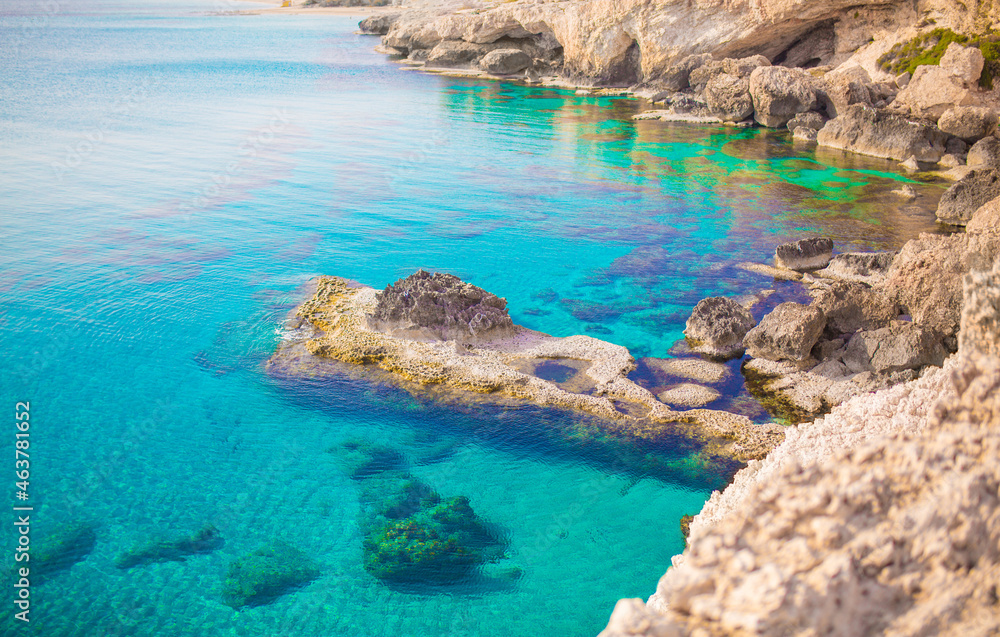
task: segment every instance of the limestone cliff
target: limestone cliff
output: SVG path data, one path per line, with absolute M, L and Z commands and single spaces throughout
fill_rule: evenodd
M 561 48 L 561 71 L 570 77 L 624 84 L 655 80 L 673 64 L 691 53 L 711 53 L 717 58 L 763 54 L 773 63 L 794 66 L 837 65 L 871 43 L 888 40 L 879 53 L 896 41 L 899 33 L 920 25 L 935 24 L 966 32 L 983 31 L 1000 19 L 1000 10 L 992 0 L 964 3 L 957 0 L 826 0 L 822 2 L 803 0 L 524 0 L 456 3 L 450 0 L 417 0 L 387 31 L 384 44 L 403 53 L 432 48 L 444 40 L 486 45 L 504 40 L 507 44 L 550 38 Z M 874 71 L 874 56 L 866 66 Z

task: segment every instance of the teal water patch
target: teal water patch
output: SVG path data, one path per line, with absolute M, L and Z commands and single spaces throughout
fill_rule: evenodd
M 455 406 L 355 378 L 292 382 L 265 374 L 264 364 L 280 341 L 283 321 L 315 274 L 335 274 L 381 287 L 420 268 L 450 272 L 507 299 L 515 322 L 555 335 L 588 334 L 628 347 L 636 356 L 669 357 L 692 307 L 703 296 L 777 290 L 755 313 L 797 292 L 737 266 L 767 259 L 776 244 L 814 231 L 833 237 L 840 249 L 892 249 L 932 225 L 938 186 L 916 183 L 917 202 L 895 200 L 888 186 L 910 180 L 887 163 L 863 162 L 794 147 L 783 133 L 637 121 L 635 100 L 405 72 L 371 50 L 376 40 L 355 34 L 353 18 L 230 15 L 239 2 L 91 2 L 45 6 L 13 0 L 0 16 L 0 58 L 6 82 L 0 109 L 0 235 L 0 393 L 7 405 L 30 400 L 32 546 L 55 566 L 33 581 L 31 626 L 3 617 L 5 633 L 47 635 L 538 635 L 593 635 L 602 628 L 618 597 L 647 597 L 683 542 L 677 522 L 725 484 L 736 466 L 698 464 L 696 449 L 681 436 L 652 441 L 622 440 L 583 416 L 531 407 Z M 405 455 L 408 473 L 446 499 L 464 495 L 475 514 L 497 532 L 505 557 L 479 564 L 477 574 L 443 590 L 394 589 L 365 569 L 362 503 L 356 482 L 327 450 L 350 439 L 375 440 Z M 227 595 L 233 564 L 257 563 L 256 550 L 292 546 L 306 565 L 257 597 Z M 738 373 L 724 383 L 719 405 L 747 408 Z M 210 527 L 225 541 L 200 551 L 197 532 Z M 117 568 L 132 553 L 142 564 Z M 5 524 L 4 547 L 17 541 Z

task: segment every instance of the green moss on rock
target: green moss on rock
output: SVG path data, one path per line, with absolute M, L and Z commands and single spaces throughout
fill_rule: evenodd
M 458 581 L 468 576 L 475 566 L 499 557 L 499 543 L 472 509 L 466 496 L 455 496 L 402 519 L 389 521 L 366 536 L 364 543 L 364 564 L 367 571 L 381 579 L 397 582 L 420 583 L 446 583 Z
M 912 74 L 919 65 L 937 65 L 950 44 L 955 43 L 965 46 L 978 47 L 983 54 L 985 63 L 979 82 L 982 87 L 992 89 L 993 78 L 1000 72 L 1000 35 L 990 32 L 973 36 L 959 34 L 947 28 L 938 28 L 917 36 L 906 42 L 898 43 L 879 58 L 879 64 L 883 70 L 897 74 L 905 72 Z
M 281 596 L 302 587 L 317 578 L 320 573 L 318 565 L 301 551 L 279 540 L 262 547 L 232 562 L 222 588 L 222 596 L 225 603 L 236 610 L 246 606 L 259 606 L 267 604 Z

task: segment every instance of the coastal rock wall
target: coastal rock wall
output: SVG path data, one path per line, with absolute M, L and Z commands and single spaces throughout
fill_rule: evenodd
M 803 0 L 518 0 L 500 3 L 461 4 L 427 1 L 413 4 L 386 35 L 383 43 L 401 52 L 431 48 L 440 41 L 456 40 L 485 45 L 504 38 L 525 39 L 549 33 L 562 49 L 562 72 L 569 77 L 604 82 L 630 83 L 656 80 L 684 57 L 694 53 L 711 53 L 717 58 L 762 54 L 773 62 L 796 66 L 841 63 L 862 47 L 924 20 L 965 31 L 985 28 L 996 20 L 998 12 L 992 1 L 976 3 L 970 8 L 956 0 L 866 0 L 830 0 L 820 3 Z

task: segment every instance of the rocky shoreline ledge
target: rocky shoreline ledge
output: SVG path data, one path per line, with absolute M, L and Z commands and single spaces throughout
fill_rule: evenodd
M 787 129 L 796 142 L 899 161 L 908 172 L 932 172 L 951 181 L 963 180 L 980 170 L 989 170 L 992 182 L 1000 147 L 995 137 L 1000 97 L 991 80 L 1000 71 L 995 36 L 984 26 L 1000 15 L 992 5 L 974 13 L 958 2 L 884 2 L 850 3 L 764 0 L 757 9 L 699 1 L 686 3 L 648 0 L 597 2 L 530 0 L 455 3 L 447 0 L 417 0 L 359 22 L 360 32 L 382 37 L 377 49 L 412 67 L 434 72 L 578 88 L 581 93 L 628 95 L 648 99 L 654 107 L 635 118 Z M 942 222 L 963 226 L 966 219 L 942 209 Z
M 269 372 L 293 378 L 314 376 L 331 360 L 381 371 L 390 382 L 434 386 L 451 392 L 453 399 L 471 401 L 478 395 L 493 400 L 509 399 L 586 412 L 615 424 L 608 429 L 625 436 L 655 440 L 664 436 L 681 434 L 705 443 L 707 454 L 729 457 L 742 462 L 763 457 L 783 439 L 783 427 L 772 424 L 757 425 L 745 416 L 709 409 L 674 410 L 627 377 L 637 364 L 626 348 L 586 336 L 555 337 L 512 324 L 504 300 L 450 275 L 420 271 L 380 291 L 337 277 L 318 277 L 314 294 L 295 310 L 289 326 L 292 336 L 284 341 L 268 362 Z
M 650 600 L 620 600 L 602 637 L 708 635 L 868 634 L 985 636 L 1000 633 L 1000 352 L 1000 199 L 994 199 L 972 213 L 965 232 L 947 236 L 924 235 L 907 243 L 870 290 L 886 294 L 911 314 L 913 328 L 933 325 L 932 345 L 955 350 L 940 367 L 928 366 L 915 379 L 872 393 L 865 391 L 833 408 L 827 416 L 786 429 L 785 440 L 766 459 L 749 463 L 723 492 L 716 492 L 689 525 L 688 546 L 663 577 Z M 811 379 L 792 370 L 781 389 L 796 392 Z M 912 355 L 915 348 L 899 347 L 893 353 Z

